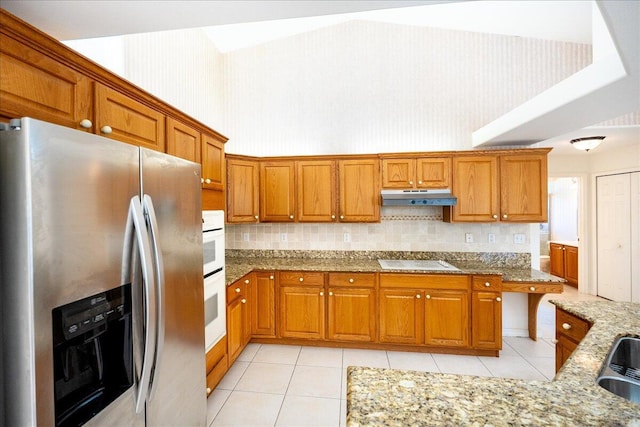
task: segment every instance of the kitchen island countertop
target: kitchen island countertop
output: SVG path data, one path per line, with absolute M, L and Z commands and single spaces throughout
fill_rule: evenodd
M 597 385 L 595 381 L 609 348 L 619 335 L 640 336 L 640 304 L 599 301 L 572 302 L 551 301 L 559 307 L 594 324 L 592 328 L 553 380 L 548 382 L 495 378 L 357 367 L 348 367 L 347 404 L 347 422 L 348 426 L 373 425 L 492 425 L 496 426 L 509 425 L 613 426 L 640 425 L 640 406 L 610 393 Z

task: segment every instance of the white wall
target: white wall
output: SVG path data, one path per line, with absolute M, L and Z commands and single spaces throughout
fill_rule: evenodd
M 471 148 L 471 133 L 482 126 L 589 64 L 591 60 L 591 46 L 505 36 L 360 21 L 352 21 L 225 54 L 226 67 L 225 88 L 227 120 L 222 132 L 232 137 L 226 147 L 228 152 L 260 156 L 279 155 L 458 150 Z

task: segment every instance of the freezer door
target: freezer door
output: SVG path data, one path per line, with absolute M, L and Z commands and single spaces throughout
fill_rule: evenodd
M 160 290 L 160 297 L 165 303 L 158 312 L 163 324 L 159 325 L 159 330 L 162 335 L 158 337 L 160 351 L 153 376 L 149 400 L 147 404 L 147 423 L 152 426 L 171 425 L 204 425 L 206 421 L 206 375 L 204 337 L 204 308 L 202 228 L 200 165 L 171 156 L 141 148 L 142 180 L 142 191 L 146 200 L 150 199 L 157 221 L 158 230 L 150 232 L 156 235 L 163 264 L 164 288 Z
M 82 132 L 31 119 L 22 119 L 21 131 L 0 131 L 0 183 L 2 190 L 0 209 L 2 312 L 3 349 L 12 349 L 3 353 L 3 374 L 0 387 L 5 387 L 4 419 L 0 417 L 0 425 L 54 425 L 54 393 L 52 309 L 121 286 L 121 267 L 125 226 L 130 199 L 139 193 L 139 150 L 135 147 Z M 136 419 L 130 389 L 112 405 L 103 410 L 109 419 L 118 420 L 121 424 L 132 425 L 144 417 Z

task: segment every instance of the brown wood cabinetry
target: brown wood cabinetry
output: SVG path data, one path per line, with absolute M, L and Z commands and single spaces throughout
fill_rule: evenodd
M 376 341 L 376 294 L 375 290 L 376 280 L 374 273 L 329 273 L 328 280 L 327 327 L 327 339 L 341 341 L 351 341 L 372 342 Z
M 177 157 L 194 162 L 200 163 L 201 155 L 201 139 L 200 132 L 181 123 L 172 118 L 167 118 L 167 143 L 166 152 Z
M 579 343 L 586 335 L 592 325 L 587 321 L 556 307 L 556 372 L 558 372 L 573 352 L 577 347 Z
M 284 338 L 298 338 L 320 340 L 325 338 L 325 308 L 324 285 L 324 273 L 306 272 L 280 272 L 278 276 L 279 288 L 279 312 L 278 335 Z
M 450 187 L 451 159 L 448 157 L 419 157 L 417 158 L 382 158 L 381 162 L 382 178 L 382 188 L 446 188 Z
M 260 164 L 260 221 L 265 222 L 291 222 L 295 220 L 295 161 L 262 161 Z
M 453 156 L 452 192 L 458 199 L 457 205 L 443 208 L 444 220 L 450 222 L 543 222 L 547 221 L 547 149 L 540 150 L 524 150 L 520 153 L 506 154 L 486 154 L 471 156 Z
M 252 277 L 253 285 L 251 289 L 251 333 L 253 337 L 276 337 L 276 314 L 275 285 L 275 272 L 253 272 Z
M 578 247 L 556 243 L 550 243 L 550 274 L 566 279 L 568 284 L 574 287 L 578 288 Z
M 224 141 L 217 137 L 205 134 L 201 135 L 201 154 L 202 170 L 203 188 L 209 190 L 224 191 L 225 177 Z
M 92 82 L 88 77 L 31 47 L 9 37 L 3 32 L 11 30 L 6 25 L 10 23 L 8 17 L 2 15 L 1 25 L 3 30 L 0 34 L 0 115 L 7 119 L 22 117 L 30 117 L 73 128 L 92 131 L 91 124 L 88 130 L 79 126 L 82 120 L 93 120 Z
M 339 219 L 343 222 L 380 222 L 380 196 L 379 173 L 379 162 L 377 158 L 373 159 L 368 159 L 348 160 L 338 160 L 338 167 L 339 193 Z
M 237 358 L 251 338 L 251 317 L 249 300 L 252 290 L 252 284 L 249 276 L 245 276 L 227 288 L 227 336 L 229 365 L 231 365 Z
M 472 334 L 472 348 L 498 350 L 502 348 L 502 285 L 500 276 L 473 276 L 472 281 L 472 290 L 471 313 L 472 322 L 471 326 Z
M 462 275 L 400 274 L 392 273 L 384 273 L 380 275 L 379 323 L 380 333 L 379 338 L 380 342 L 412 344 L 422 344 L 451 347 L 468 347 L 470 343 L 469 300 L 469 277 Z
M 335 161 L 332 160 L 296 161 L 297 189 L 297 198 L 296 202 L 297 208 L 297 221 L 302 222 L 332 222 L 336 220 L 337 191 L 336 190 L 336 168 Z
M 230 223 L 238 223 L 257 222 L 259 219 L 259 163 L 256 161 L 227 158 L 227 221 Z
M 207 393 L 209 396 L 215 387 L 220 381 L 226 372 L 229 366 L 228 362 L 227 345 L 227 337 L 225 336 L 207 352 L 206 355 L 206 371 L 207 375 L 206 379 Z

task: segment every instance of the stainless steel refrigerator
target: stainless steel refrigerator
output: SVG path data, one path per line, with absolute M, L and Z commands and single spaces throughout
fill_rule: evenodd
M 2 326 L 0 384 L 0 424 L 8 426 L 86 425 L 205 425 L 206 406 L 200 177 L 200 165 L 175 157 L 25 117 L 0 130 L 0 313 Z

